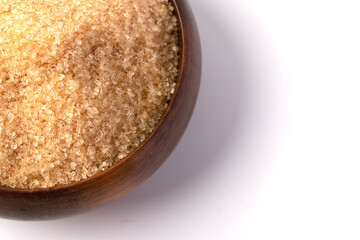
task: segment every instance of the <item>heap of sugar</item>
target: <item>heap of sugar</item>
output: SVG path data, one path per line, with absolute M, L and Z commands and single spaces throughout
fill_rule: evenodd
M 178 71 L 179 52 L 177 31 L 177 21 L 170 3 L 165 0 L 0 0 L 0 185 L 13 188 L 45 188 L 67 184 L 87 178 L 111 166 L 126 156 L 137 147 L 152 131 L 162 116 L 174 91 L 176 78 Z

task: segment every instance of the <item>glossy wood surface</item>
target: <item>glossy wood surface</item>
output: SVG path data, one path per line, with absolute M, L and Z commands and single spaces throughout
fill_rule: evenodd
M 88 210 L 110 202 L 126 194 L 141 184 L 155 172 L 168 157 L 175 147 L 183 134 L 190 119 L 194 108 L 200 84 L 201 64 L 201 52 L 198 32 L 193 15 L 186 0 L 171 0 L 175 8 L 176 15 L 180 23 L 179 33 L 181 62 L 176 91 L 167 111 L 151 135 L 129 156 L 110 168 L 88 179 L 61 187 L 33 190 L 23 190 L 4 188 L 0 188 L 0 216 L 6 218 L 28 220 L 42 220 L 58 218 L 74 214 Z

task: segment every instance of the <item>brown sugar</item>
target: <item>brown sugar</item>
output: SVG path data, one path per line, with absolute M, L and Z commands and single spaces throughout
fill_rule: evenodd
M 108 168 L 126 156 L 140 144 L 152 131 L 162 116 L 174 91 L 176 77 L 178 73 L 178 51 L 177 21 L 173 14 L 173 8 L 167 0 L 0 0 L 0 185 L 13 188 L 47 188 L 85 179 Z

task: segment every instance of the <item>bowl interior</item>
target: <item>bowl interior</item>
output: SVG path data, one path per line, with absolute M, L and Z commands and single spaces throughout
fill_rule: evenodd
M 182 80 L 184 61 L 184 28 L 181 14 L 178 7 L 176 0 L 168 0 L 174 8 L 174 14 L 178 21 L 178 27 L 177 31 L 179 43 L 179 63 L 178 74 L 176 80 L 176 85 L 175 90 L 173 94 L 163 115 L 152 131 L 141 144 L 125 157 L 108 168 L 92 176 L 82 180 L 63 185 L 59 185 L 54 187 L 48 188 L 22 189 L 0 186 L 0 192 L 18 192 L 25 193 L 48 192 L 67 189 L 70 189 L 89 182 L 93 182 L 100 177 L 107 174 L 112 171 L 116 168 L 130 160 L 133 156 L 137 152 L 147 144 L 154 134 L 162 125 L 165 119 L 171 110 L 175 98 L 178 93 Z

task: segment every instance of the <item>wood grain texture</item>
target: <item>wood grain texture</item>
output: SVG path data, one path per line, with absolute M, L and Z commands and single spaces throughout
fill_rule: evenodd
M 110 202 L 126 194 L 141 184 L 155 172 L 168 157 L 179 141 L 184 132 L 191 117 L 199 90 L 201 70 L 201 50 L 198 32 L 193 15 L 186 0 L 170 0 L 175 8 L 176 15 L 180 23 L 179 37 L 180 41 L 180 69 L 177 81 L 177 88 L 169 106 L 162 119 L 153 132 L 132 154 L 110 168 L 90 178 L 64 186 L 46 189 L 24 190 L 5 188 L 0 188 L 0 216 L 5 218 L 27 220 L 42 220 L 58 218 L 82 212 Z

